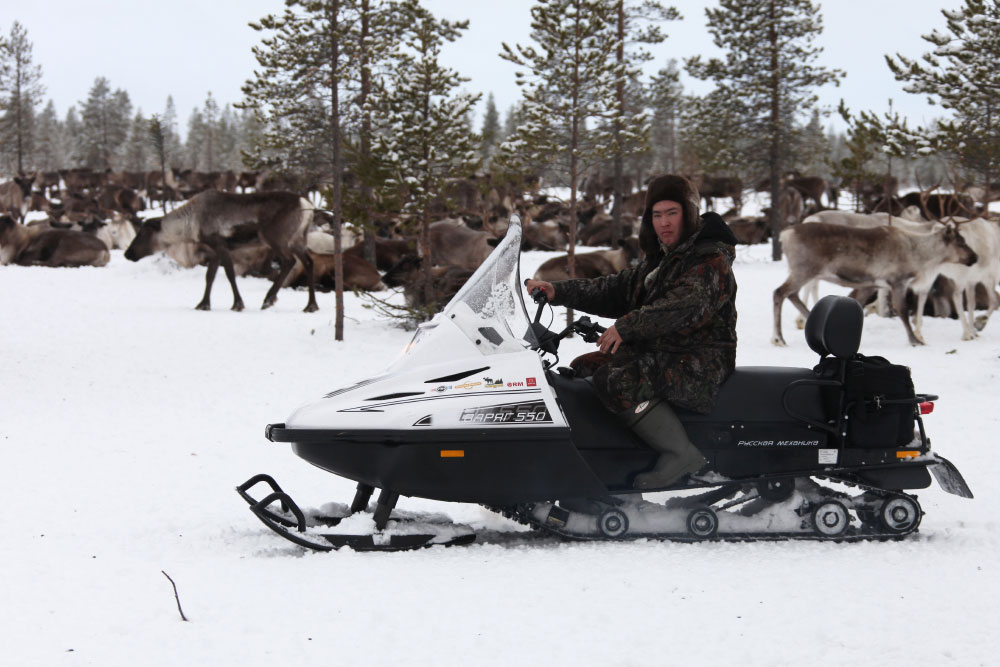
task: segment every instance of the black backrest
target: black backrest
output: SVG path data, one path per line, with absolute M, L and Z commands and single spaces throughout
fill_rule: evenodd
M 822 357 L 830 355 L 843 360 L 852 358 L 858 353 L 863 327 L 863 308 L 854 298 L 844 296 L 828 295 L 819 300 L 811 310 L 805 326 L 805 338 L 810 348 Z

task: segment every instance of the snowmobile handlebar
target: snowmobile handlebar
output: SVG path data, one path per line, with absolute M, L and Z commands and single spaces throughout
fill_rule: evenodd
M 536 349 L 553 354 L 557 354 L 559 342 L 572 333 L 578 333 L 586 342 L 595 343 L 606 328 L 585 316 L 574 321 L 563 330 L 558 333 L 554 333 L 541 323 L 541 316 L 544 308 L 548 303 L 548 299 L 544 290 L 539 287 L 531 291 L 531 298 L 539 305 L 530 327 L 538 342 Z

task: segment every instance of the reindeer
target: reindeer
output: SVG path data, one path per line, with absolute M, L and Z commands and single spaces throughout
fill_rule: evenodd
M 111 259 L 108 249 L 103 242 L 92 235 L 76 231 L 56 229 L 46 229 L 42 227 L 31 228 L 20 225 L 9 216 L 0 216 L 0 265 L 14 263 L 22 265 L 37 265 L 55 267 L 103 266 Z
M 940 266 L 940 276 L 954 282 L 954 289 L 950 290 L 951 304 L 962 326 L 962 340 L 973 340 L 978 336 L 977 329 L 981 329 L 999 305 L 995 288 L 1000 279 L 1000 226 L 992 221 L 978 218 L 966 221 L 951 220 L 962 232 L 963 237 L 978 256 L 978 262 L 969 266 L 949 263 Z M 915 336 L 922 341 L 922 320 L 926 301 L 931 288 L 930 283 L 911 286 L 917 298 L 913 327 Z M 978 327 L 975 320 L 976 298 L 975 289 L 980 283 L 987 287 L 987 313 Z M 962 301 L 963 293 L 965 297 L 964 307 Z
M 209 190 L 196 195 L 166 216 L 146 221 L 125 253 L 127 259 L 135 261 L 175 244 L 198 243 L 210 253 L 204 295 L 196 310 L 210 310 L 210 293 L 218 266 L 222 264 L 232 288 L 234 299 L 232 310 L 241 311 L 245 307 L 236 285 L 234 265 L 226 240 L 241 234 L 254 234 L 272 250 L 280 265 L 278 273 L 264 299 L 262 309 L 273 306 L 277 299 L 277 292 L 298 259 L 305 265 L 309 295 L 305 313 L 318 310 L 314 287 L 313 262 L 306 249 L 306 235 L 312 218 L 313 204 L 291 192 L 273 192 L 246 194 L 227 193 Z
M 18 222 L 23 222 L 25 216 L 29 207 L 32 181 L 26 178 L 14 177 L 13 180 L 0 184 L 0 214 L 8 214 L 17 217 Z
M 785 251 L 789 268 L 789 277 L 773 293 L 774 323 L 773 344 L 782 346 L 786 344 L 781 333 L 781 309 L 784 299 L 788 298 L 805 317 L 809 312 L 796 292 L 812 279 L 821 279 L 848 287 L 887 287 L 891 289 L 893 305 L 901 318 L 911 346 L 923 344 L 913 333 L 906 308 L 906 290 L 911 284 L 920 285 L 933 283 L 943 263 L 957 263 L 971 266 L 978 258 L 953 225 L 949 225 L 925 234 L 908 232 L 896 227 L 861 229 L 821 223 L 792 226 L 781 233 L 780 241 Z
M 803 199 L 810 199 L 814 201 L 817 209 L 822 209 L 824 205 L 821 199 L 825 194 L 827 200 L 828 207 L 836 207 L 837 201 L 837 197 L 834 190 L 830 185 L 827 180 L 821 177 L 807 177 L 797 176 L 788 179 L 787 186 L 793 188 L 799 192 Z
M 455 295 L 473 274 L 474 270 L 453 266 L 432 266 L 430 279 L 432 296 L 429 304 L 426 297 L 426 276 L 421 267 L 423 259 L 415 254 L 405 256 L 393 267 L 382 276 L 382 282 L 389 287 L 403 287 L 405 301 L 410 308 L 425 308 L 432 305 L 439 309 Z
M 575 272 L 577 278 L 593 278 L 616 273 L 636 263 L 640 254 L 640 250 L 637 237 L 630 237 L 619 241 L 619 248 L 615 250 L 602 250 L 588 253 L 576 254 L 575 259 Z M 545 261 L 534 274 L 533 279 L 538 280 L 552 281 L 569 279 L 568 268 L 568 255 L 561 255 Z

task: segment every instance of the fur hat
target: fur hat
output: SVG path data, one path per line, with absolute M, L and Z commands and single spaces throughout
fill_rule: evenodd
M 683 209 L 684 219 L 680 242 L 685 241 L 700 228 L 700 196 L 694 184 L 683 176 L 667 174 L 654 178 L 648 185 L 639 235 L 640 247 L 648 257 L 660 252 L 659 239 L 652 224 L 652 209 L 654 204 L 661 201 L 672 201 L 680 203 Z

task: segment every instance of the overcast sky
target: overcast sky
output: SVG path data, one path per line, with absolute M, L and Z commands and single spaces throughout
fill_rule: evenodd
M 53 100 L 60 118 L 72 104 L 80 107 L 97 77 L 106 77 L 113 89 L 123 88 L 146 116 L 163 111 L 168 95 L 173 95 L 182 133 L 192 109 L 202 106 L 209 91 L 221 106 L 241 100 L 241 84 L 251 76 L 256 63 L 250 50 L 262 37 L 247 26 L 249 21 L 283 10 L 283 0 L 34 0 L 10 5 L 0 20 L 0 30 L 6 36 L 14 19 L 22 22 L 33 45 L 35 63 L 42 65 L 46 101 Z M 847 72 L 840 86 L 819 89 L 821 104 L 834 110 L 842 97 L 853 112 L 862 109 L 885 112 L 891 97 L 895 108 L 919 125 L 940 114 L 921 97 L 904 93 L 884 62 L 884 53 L 920 57 L 930 45 L 919 37 L 945 25 L 940 9 L 960 7 L 962 0 L 828 0 L 820 3 L 825 29 L 818 43 L 825 49 L 818 62 Z M 529 44 L 531 0 L 423 0 L 423 5 L 442 18 L 471 20 L 462 38 L 444 49 L 444 62 L 471 80 L 465 85 L 472 92 L 493 93 L 502 115 L 521 95 L 514 81 L 515 67 L 498 57 L 501 42 Z M 705 6 L 716 6 L 715 0 L 678 0 L 673 3 L 685 18 L 663 26 L 670 37 L 653 51 L 657 58 L 647 67 L 651 74 L 672 58 L 719 55 L 706 28 Z M 711 85 L 681 76 L 688 91 L 706 93 Z M 835 116 L 826 122 L 842 125 Z

